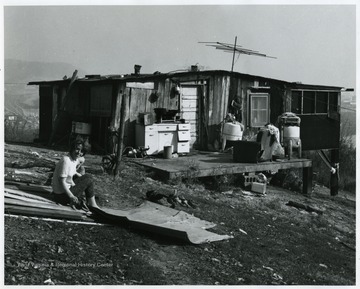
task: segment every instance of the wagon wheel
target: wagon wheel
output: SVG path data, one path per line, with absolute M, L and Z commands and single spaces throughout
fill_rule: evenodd
M 114 156 L 110 155 L 107 155 L 102 158 L 102 168 L 103 166 L 104 170 L 109 171 L 113 169 L 115 163 L 114 160 L 115 160 Z

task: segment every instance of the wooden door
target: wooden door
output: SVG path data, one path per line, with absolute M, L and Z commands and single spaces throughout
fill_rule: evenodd
M 199 104 L 200 106 L 199 95 L 200 90 L 198 85 L 181 85 L 181 90 L 180 109 L 182 118 L 186 120 L 185 121 L 190 123 L 190 133 L 191 137 L 190 142 L 190 148 L 196 148 L 200 143 L 199 139 L 200 131 L 200 111 Z

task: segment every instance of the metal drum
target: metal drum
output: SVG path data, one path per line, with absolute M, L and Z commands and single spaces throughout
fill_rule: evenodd
M 243 133 L 242 128 L 240 125 L 241 124 L 231 123 L 224 123 L 223 132 L 223 137 L 226 137 L 227 140 L 235 141 L 236 140 L 241 140 L 242 138 Z
M 226 141 L 228 140 L 233 141 L 237 141 L 242 139 L 243 131 L 243 127 L 241 123 L 237 122 L 227 122 L 223 124 L 222 141 L 222 150 L 224 150 L 226 145 Z
M 279 117 L 278 121 L 280 129 L 280 139 L 281 143 L 284 147 L 289 159 L 292 157 L 292 152 L 294 148 L 297 148 L 299 157 L 301 157 L 301 153 L 302 147 L 301 149 L 300 129 L 300 125 L 301 119 L 295 114 L 290 112 L 286 112 Z

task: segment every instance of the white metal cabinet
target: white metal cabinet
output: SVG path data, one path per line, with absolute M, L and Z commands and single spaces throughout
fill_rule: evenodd
M 186 130 L 184 131 L 178 131 L 177 133 L 178 137 L 178 141 L 182 141 L 181 142 L 185 141 L 189 141 L 191 139 L 190 130 Z
M 163 152 L 164 148 L 164 146 L 172 146 L 172 152 L 176 152 L 177 150 L 177 145 L 176 147 L 177 141 L 177 134 L 176 136 L 177 129 L 177 125 L 175 124 L 157 124 L 158 134 L 158 150 L 159 152 Z
M 178 124 L 178 129 L 179 131 L 190 130 L 191 126 L 190 127 L 190 123 L 181 123 L 183 124 Z
M 159 140 L 157 128 L 155 125 L 145 126 L 144 126 L 140 124 L 136 124 L 136 145 L 138 146 L 149 147 L 149 150 L 146 152 L 149 154 L 155 154 L 159 152 L 158 150 L 159 146 L 158 144 Z
M 178 142 L 177 145 L 177 152 L 180 153 L 189 153 L 190 151 L 190 142 L 188 141 L 184 142 Z
M 178 134 L 177 152 L 180 153 L 189 153 L 190 151 L 190 145 L 191 135 L 190 130 L 191 128 L 190 123 L 186 123 L 182 124 L 178 124 L 178 130 L 177 134 Z
M 164 146 L 172 146 L 172 152 L 176 152 L 177 148 L 176 143 L 176 137 L 175 132 L 170 132 L 172 131 L 166 132 L 166 131 L 164 132 L 162 131 L 158 133 L 158 152 L 163 152 L 164 148 Z
M 145 126 L 141 124 L 136 124 L 136 146 L 149 147 L 148 154 L 151 155 L 163 152 L 165 146 L 172 146 L 172 152 L 185 153 L 190 153 L 190 141 L 191 137 L 190 130 L 190 124 L 161 123 L 157 124 L 149 125 Z
M 168 124 L 164 123 L 166 124 L 155 124 L 156 127 L 157 125 L 157 129 L 160 133 L 160 131 L 176 131 L 177 129 L 177 125 L 175 124 Z

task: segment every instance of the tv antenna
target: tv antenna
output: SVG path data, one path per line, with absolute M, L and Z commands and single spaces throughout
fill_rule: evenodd
M 270 56 L 267 55 L 254 50 L 243 48 L 239 45 L 237 45 L 237 35 L 235 38 L 235 42 L 234 44 L 230 44 L 219 42 L 198 42 L 201 43 L 205 43 L 207 47 L 208 46 L 214 47 L 217 49 L 223 50 L 224 52 L 233 53 L 232 63 L 231 72 L 233 72 L 235 56 L 236 53 L 240 55 L 241 54 L 252 55 L 270 58 L 276 59 L 276 57 Z

